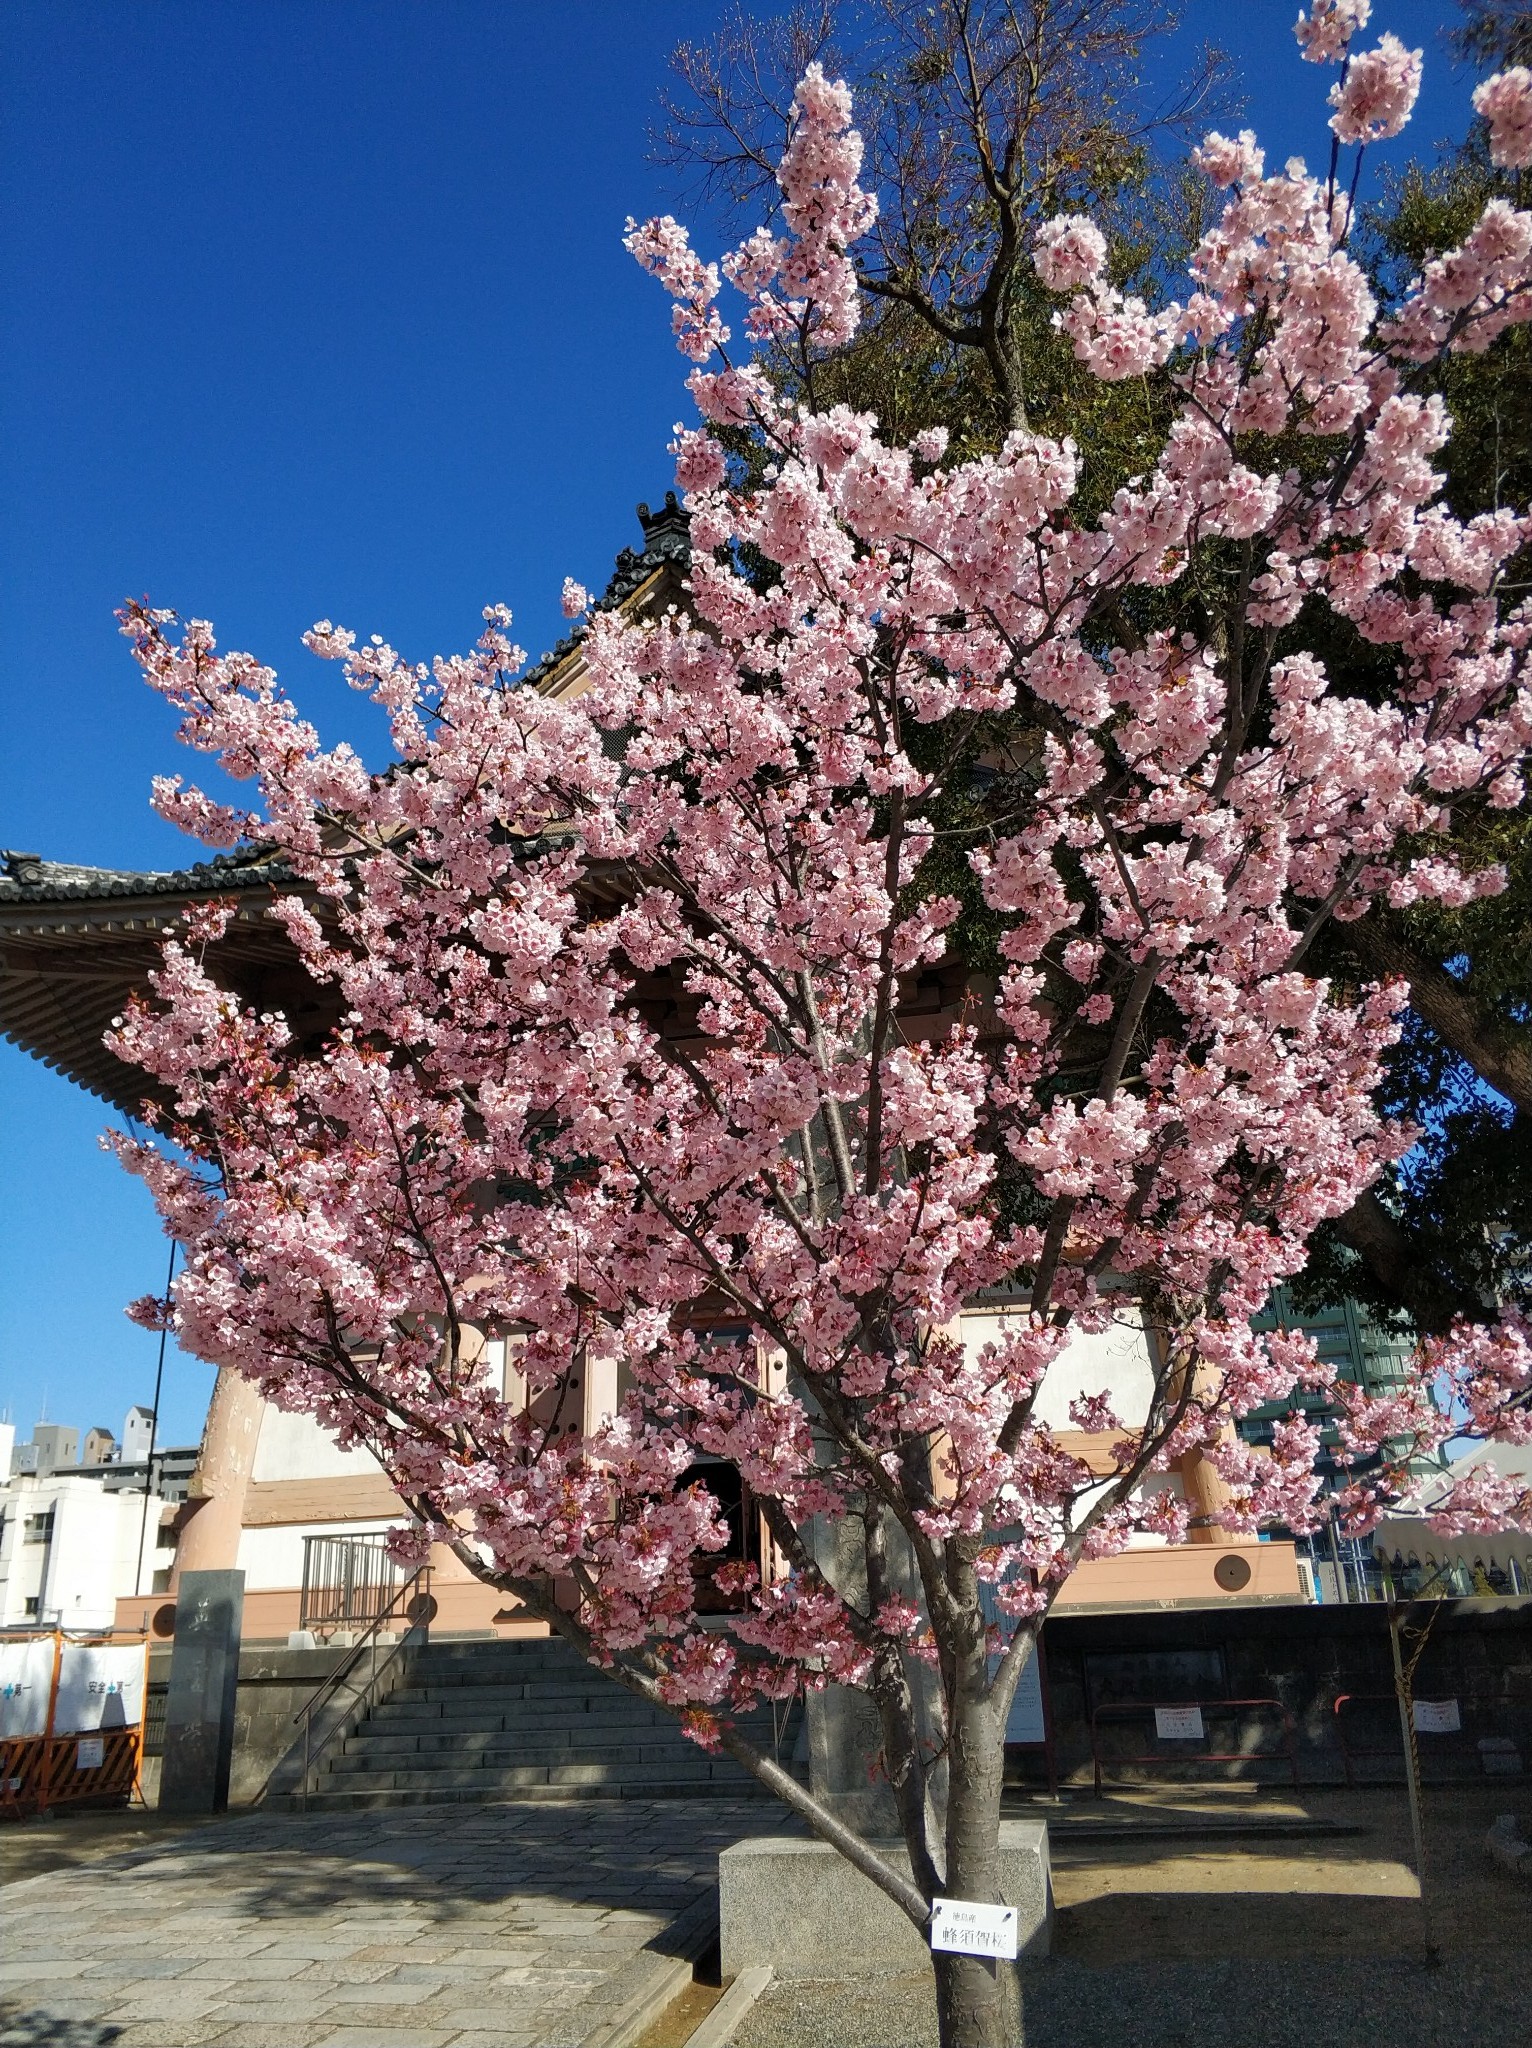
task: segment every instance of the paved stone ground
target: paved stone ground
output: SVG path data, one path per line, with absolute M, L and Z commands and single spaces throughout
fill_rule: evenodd
M 17 1881 L 0 1888 L 0 2044 L 79 2048 L 429 2048 L 572 2048 L 597 2043 L 619 2009 L 668 1967 L 666 1928 L 711 1893 L 719 1849 L 746 1832 L 781 1830 L 784 1818 L 772 1803 L 707 1800 L 418 1807 L 347 1816 L 252 1815 Z

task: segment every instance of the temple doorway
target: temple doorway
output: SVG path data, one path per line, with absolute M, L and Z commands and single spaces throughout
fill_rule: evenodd
M 714 1497 L 719 1521 L 727 1528 L 729 1540 L 725 1549 L 699 1556 L 694 1566 L 696 1581 L 696 1605 L 699 1613 L 739 1612 L 746 1604 L 743 1593 L 720 1587 L 715 1580 L 719 1569 L 731 1563 L 745 1562 L 754 1565 L 764 1579 L 765 1565 L 762 1521 L 737 1467 L 723 1460 L 703 1457 L 684 1470 L 677 1483 L 680 1490 L 700 1483 Z

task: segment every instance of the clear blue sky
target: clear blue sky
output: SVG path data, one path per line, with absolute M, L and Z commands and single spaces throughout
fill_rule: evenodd
M 104 866 L 172 867 L 196 854 L 145 806 L 150 776 L 182 767 L 165 712 L 136 679 L 111 617 L 129 592 L 215 620 L 221 641 L 269 659 L 325 730 L 379 752 L 368 710 L 297 644 L 305 626 L 324 615 L 423 657 L 470 643 L 485 602 L 508 601 L 532 653 L 559 636 L 558 588 L 567 573 L 599 589 L 618 548 L 638 539 L 633 505 L 667 488 L 669 427 L 688 410 L 663 300 L 619 246 L 624 215 L 681 207 L 646 153 L 669 48 L 719 20 L 719 0 L 139 0 L 7 1 L 0 87 L 0 441 L 0 563 L 5 615 L 0 844 Z M 162 1284 L 166 1248 L 146 1199 L 97 1148 L 103 1105 L 0 1044 L 0 1416 L 113 1426 L 152 1389 L 155 1341 L 126 1324 L 121 1304 Z M 1289 31 L 1297 0 L 1191 1 L 1170 67 L 1210 36 L 1230 48 L 1269 154 L 1324 160 L 1324 75 L 1299 62 Z M 1426 0 L 1377 0 L 1372 25 L 1428 47 L 1427 91 L 1410 138 L 1419 149 L 1463 127 L 1469 80 L 1452 74 L 1437 37 L 1455 10 Z M 161 1426 L 173 1442 L 196 1440 L 210 1380 L 204 1367 L 171 1354 Z

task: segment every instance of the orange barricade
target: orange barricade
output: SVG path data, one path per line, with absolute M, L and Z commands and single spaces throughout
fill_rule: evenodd
M 0 1734 L 0 1818 L 17 1818 L 62 1805 L 90 1802 L 126 1803 L 137 1793 L 142 1762 L 149 1644 L 147 1637 L 130 1637 L 126 1644 L 110 1635 L 71 1636 L 57 1630 L 46 1635 L 7 1638 L 8 1644 L 35 1648 L 30 1679 L 1 1686 L 7 1708 L 24 1693 L 41 1690 L 41 1675 L 48 1662 L 43 1644 L 52 1646 L 45 1712 L 39 1713 L 40 1701 L 17 1709 L 15 1719 L 43 1720 L 41 1731 Z M 62 1688 L 67 1650 L 131 1649 L 135 1643 L 141 1646 L 135 1700 L 125 1680 L 85 1676 L 82 1682 Z M 136 1717 L 107 1725 L 108 1700 L 117 1696 L 120 1714 L 134 1708 Z M 87 1724 L 61 1728 L 61 1720 Z

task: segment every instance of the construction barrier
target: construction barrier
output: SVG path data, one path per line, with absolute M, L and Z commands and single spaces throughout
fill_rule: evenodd
M 54 1632 L 0 1641 L 0 1817 L 13 1818 L 76 1802 L 125 1803 L 137 1789 L 142 1759 L 149 1647 L 147 1638 L 76 1637 Z

